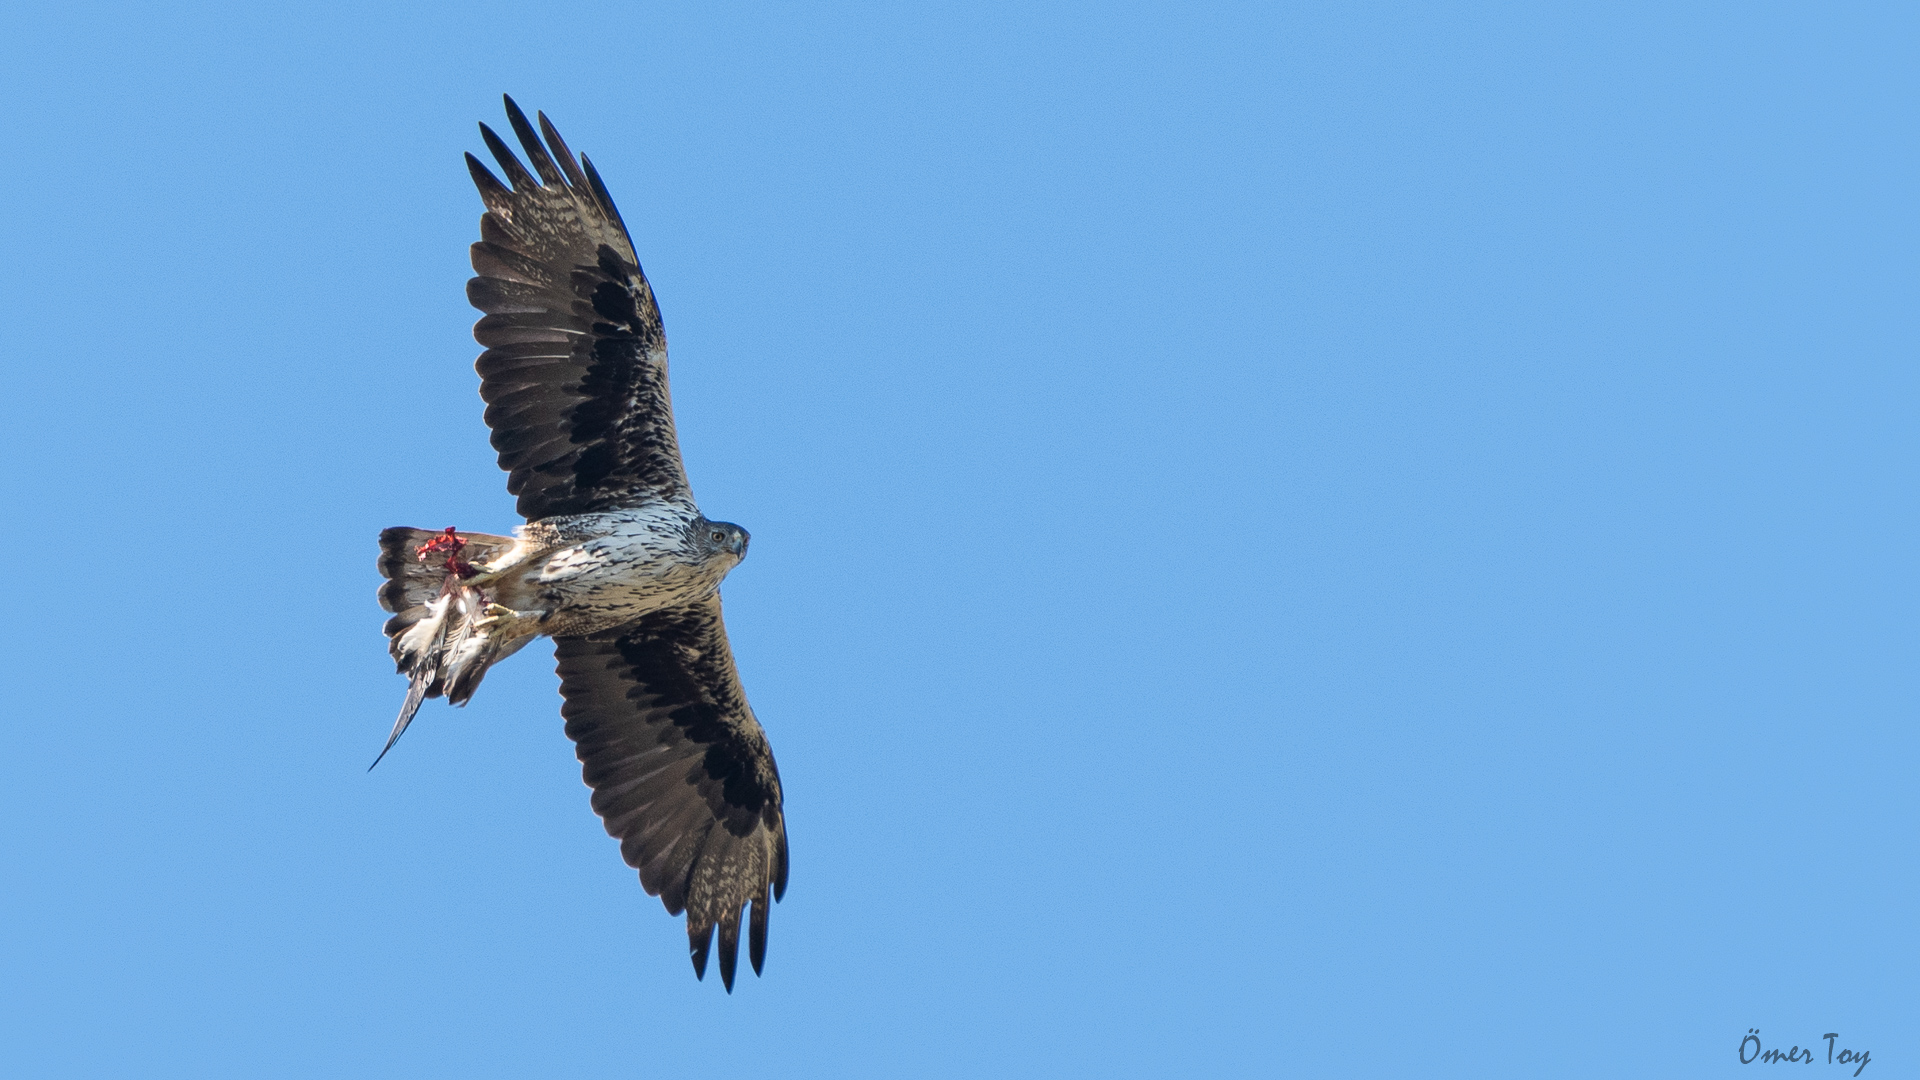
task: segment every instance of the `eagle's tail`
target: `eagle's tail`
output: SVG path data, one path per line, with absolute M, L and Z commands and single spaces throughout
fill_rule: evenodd
M 491 603 L 484 584 L 468 584 L 476 574 L 473 564 L 516 543 L 514 538 L 480 534 L 393 528 L 382 531 L 379 567 L 387 581 L 380 594 L 382 606 L 395 613 L 384 627 L 399 672 L 409 677 L 409 692 L 378 762 L 402 734 L 425 699 L 444 696 L 454 705 L 464 705 L 476 690 L 489 667 L 524 646 L 533 634 L 512 632 L 513 620 L 501 618 L 504 610 Z

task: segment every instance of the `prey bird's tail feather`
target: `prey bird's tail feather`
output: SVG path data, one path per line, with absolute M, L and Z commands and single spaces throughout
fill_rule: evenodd
M 484 585 L 469 584 L 477 563 L 517 542 L 510 537 L 400 528 L 382 532 L 380 570 L 387 580 L 380 593 L 382 605 L 395 612 L 384 628 L 399 672 L 409 677 L 408 693 L 385 746 L 373 764 L 377 765 L 409 725 L 424 699 L 445 696 L 454 705 L 465 705 L 491 665 L 515 652 L 533 636 L 526 633 L 501 633 L 502 620 L 491 617 L 491 603 Z
M 424 702 L 427 680 L 415 677 L 410 683 L 409 691 L 387 741 L 373 763 L 369 767 L 369 772 L 376 767 L 410 724 L 419 707 Z

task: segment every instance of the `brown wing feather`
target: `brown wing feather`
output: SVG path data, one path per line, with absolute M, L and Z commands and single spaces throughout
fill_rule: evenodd
M 481 221 L 482 240 L 471 248 L 475 276 L 468 284 L 469 301 L 485 315 L 475 324 L 475 337 L 486 349 L 476 362 L 492 440 L 520 513 L 528 519 L 612 509 L 651 499 L 690 498 L 674 429 L 668 385 L 666 339 L 655 299 L 617 212 L 589 165 L 584 172 L 543 114 L 540 118 L 548 146 L 509 97 L 508 117 L 538 177 L 526 169 L 498 135 L 482 124 L 483 139 L 509 180 L 505 185 L 469 153 L 467 163 L 487 209 Z
M 648 893 L 660 896 L 671 915 L 685 911 L 694 970 L 703 977 L 713 930 L 719 927 L 721 977 L 731 991 L 743 906 L 752 904 L 748 955 L 757 974 L 764 963 L 768 903 L 784 895 L 788 858 L 779 776 L 769 745 L 745 697 L 730 653 L 717 594 L 698 604 L 657 612 L 604 635 L 555 639 L 567 735 L 574 740 L 593 805 Z

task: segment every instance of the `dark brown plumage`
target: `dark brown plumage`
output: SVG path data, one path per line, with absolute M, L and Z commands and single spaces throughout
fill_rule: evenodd
M 742 904 L 752 903 L 749 956 L 757 974 L 765 962 L 767 905 L 786 891 L 788 857 L 779 777 L 769 747 L 739 684 L 716 596 L 701 604 L 658 612 L 604 636 L 556 639 L 566 733 L 574 740 L 595 810 L 650 894 L 659 895 L 671 914 L 685 913 L 695 971 L 704 973 L 711 930 L 720 927 L 720 973 L 729 988 L 733 980 Z
M 482 240 L 470 248 L 476 276 L 468 284 L 469 301 L 486 315 L 475 324 L 475 339 L 488 348 L 476 362 L 492 440 L 521 514 L 529 520 L 609 509 L 643 500 L 687 496 L 668 390 L 666 338 L 657 305 L 617 210 L 585 158 L 578 165 L 543 114 L 539 119 L 564 172 L 509 97 L 507 115 L 544 185 L 525 169 L 497 135 L 482 123 L 483 139 L 512 184 L 505 187 L 470 153 L 465 159 L 487 209 L 481 220 Z

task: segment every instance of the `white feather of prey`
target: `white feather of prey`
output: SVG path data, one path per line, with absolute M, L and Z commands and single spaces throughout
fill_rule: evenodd
M 464 584 L 456 574 L 449 573 L 441 595 L 425 605 L 425 615 L 395 640 L 395 653 L 409 675 L 409 690 L 387 742 L 373 764 L 377 765 L 411 722 L 421 704 L 435 689 L 444 694 L 452 705 L 465 705 L 487 668 L 525 644 L 532 636 L 525 633 L 509 638 L 495 631 L 503 628 L 500 619 L 489 619 L 489 601 L 482 589 Z

